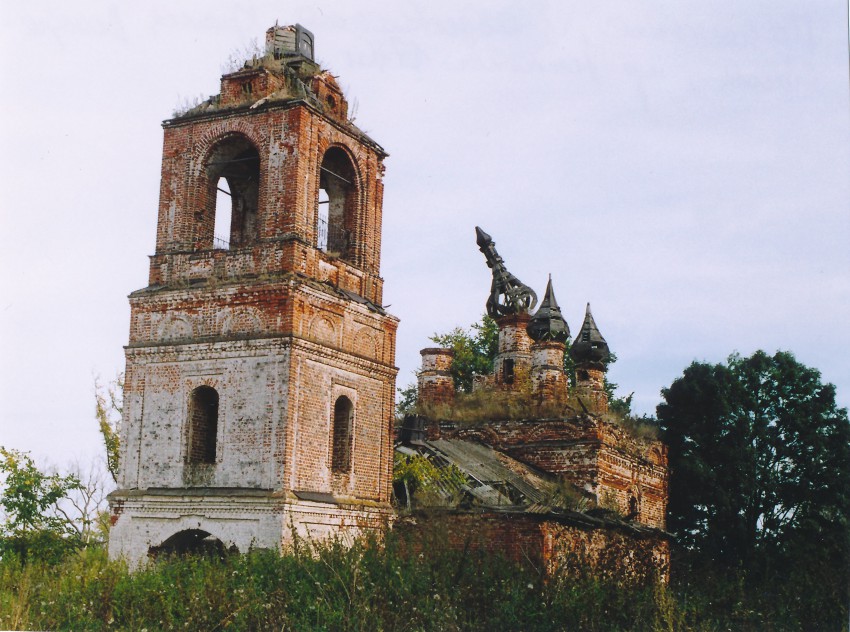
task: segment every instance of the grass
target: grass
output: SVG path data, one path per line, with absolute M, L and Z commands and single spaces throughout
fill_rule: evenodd
M 598 581 L 590 577 L 569 577 L 545 580 L 534 568 L 516 566 L 500 558 L 446 547 L 437 535 L 426 535 L 413 546 L 391 533 L 383 542 L 362 539 L 347 547 L 335 541 L 321 546 L 300 546 L 284 555 L 263 550 L 219 559 L 185 556 L 158 561 L 131 575 L 123 563 L 108 560 L 105 551 L 96 548 L 75 552 L 57 565 L 4 559 L 0 563 L 0 629 L 103 630 L 179 630 L 476 631 L 523 630 L 642 631 L 797 630 L 814 629 L 774 613 L 770 616 L 754 611 L 733 581 L 718 591 L 703 583 L 697 593 L 688 582 L 683 588 Z

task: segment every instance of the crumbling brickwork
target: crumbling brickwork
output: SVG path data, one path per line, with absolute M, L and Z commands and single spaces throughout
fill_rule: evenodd
M 590 412 L 604 413 L 608 411 L 608 396 L 605 390 L 604 383 L 604 371 L 598 368 L 578 367 L 576 371 L 576 382 L 575 393 L 583 402 Z
M 477 550 L 499 555 L 520 564 L 530 564 L 550 577 L 568 575 L 579 576 L 591 573 L 599 577 L 638 583 L 668 582 L 670 557 L 668 538 L 659 532 L 612 525 L 594 524 L 589 520 L 582 523 L 580 517 L 561 517 L 495 512 L 466 512 L 430 510 L 419 512 L 398 522 L 396 528 L 415 539 L 417 533 L 439 538 L 458 551 Z
M 334 79 L 301 53 L 280 51 L 222 78 L 222 94 L 185 115 L 165 122 L 161 188 L 155 252 L 151 259 L 149 286 L 130 295 L 131 318 L 127 360 L 119 488 L 111 497 L 114 523 L 109 553 L 136 562 L 186 529 L 203 532 L 243 551 L 252 546 L 278 548 L 295 532 L 316 538 L 341 529 L 375 528 L 390 518 L 391 438 L 395 384 L 395 338 L 398 320 L 383 311 L 380 263 L 384 150 L 345 119 L 345 101 Z M 216 214 L 230 213 L 230 232 L 215 236 Z M 330 191 L 331 216 L 322 214 L 321 192 Z M 218 192 L 226 183 L 231 202 L 222 209 Z M 345 427 L 336 422 L 346 407 Z
M 422 365 L 417 377 L 418 398 L 420 402 L 431 404 L 440 404 L 452 401 L 455 395 L 455 389 L 450 370 L 455 353 L 451 349 L 437 348 L 421 349 Z
M 572 483 L 592 496 L 598 506 L 610 509 L 629 519 L 661 530 L 665 529 L 668 491 L 667 448 L 662 442 L 635 432 L 609 412 L 605 386 L 605 363 L 610 352 L 595 323 L 588 304 L 585 321 L 570 353 L 576 363 L 576 386 L 569 389 L 563 365 L 565 345 L 558 340 L 544 339 L 533 342 L 526 329 L 532 318 L 525 312 L 496 318 L 499 329 L 499 350 L 492 375 L 475 377 L 474 388 L 479 394 L 509 392 L 524 396 L 523 389 L 528 389 L 539 408 L 527 408 L 527 415 L 516 419 L 472 421 L 445 419 L 424 419 L 426 435 L 432 439 L 460 438 L 480 442 L 527 464 Z M 445 365 L 450 357 L 447 350 L 423 349 L 423 375 L 432 375 L 434 358 L 442 358 Z M 420 403 L 430 403 L 434 387 L 420 380 Z M 564 404 L 557 415 L 536 414 L 546 402 Z M 444 392 L 439 399 L 450 418 L 453 401 L 452 393 Z M 554 299 L 550 282 L 545 299 L 546 310 L 559 309 Z M 448 374 L 449 365 L 442 368 Z M 570 394 L 574 402 L 566 401 Z
M 493 377 L 496 384 L 508 387 L 529 376 L 531 368 L 531 347 L 532 341 L 526 331 L 530 316 L 526 313 L 519 313 L 501 317 L 497 321 L 499 328 L 498 354 L 494 362 L 494 370 Z
M 531 365 L 531 379 L 533 392 L 542 398 L 555 399 L 564 399 L 568 393 L 568 380 L 563 368 L 564 362 L 565 344 L 555 341 L 540 341 L 532 344 L 531 349 L 532 360 Z

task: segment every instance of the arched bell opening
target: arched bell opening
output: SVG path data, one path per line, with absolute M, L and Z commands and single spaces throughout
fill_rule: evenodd
M 344 259 L 353 259 L 357 209 L 359 195 L 356 172 L 353 164 L 347 153 L 339 147 L 331 147 L 326 152 L 321 163 L 319 177 L 319 190 L 316 217 L 316 244 L 319 249 Z
M 232 135 L 216 144 L 205 161 L 204 168 L 207 180 L 205 209 L 202 218 L 200 241 L 202 248 L 229 249 L 251 244 L 257 240 L 259 197 L 260 160 L 258 151 L 248 139 L 240 135 Z

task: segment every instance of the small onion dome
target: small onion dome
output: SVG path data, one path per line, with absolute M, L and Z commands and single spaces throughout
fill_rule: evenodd
M 528 323 L 526 330 L 529 336 L 536 342 L 547 341 L 554 341 L 564 343 L 568 340 L 570 334 L 568 325 L 562 315 L 555 297 L 550 276 L 544 297 L 537 311 Z
M 607 343 L 597 327 L 594 320 L 588 302 L 585 319 L 580 330 L 570 349 L 569 354 L 576 364 L 586 364 L 597 365 L 602 369 L 610 357 L 610 351 Z

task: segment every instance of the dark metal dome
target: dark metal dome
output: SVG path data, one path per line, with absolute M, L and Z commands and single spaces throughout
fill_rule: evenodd
M 568 340 L 570 334 L 568 324 L 564 319 L 555 297 L 550 276 L 543 299 L 539 308 L 530 321 L 526 329 L 529 336 L 535 341 L 554 341 L 564 343 Z
M 578 334 L 570 349 L 569 356 L 578 364 L 587 364 L 596 365 L 600 368 L 604 368 L 605 363 L 610 359 L 610 351 L 607 343 L 598 328 L 594 320 L 588 302 L 584 321 Z

